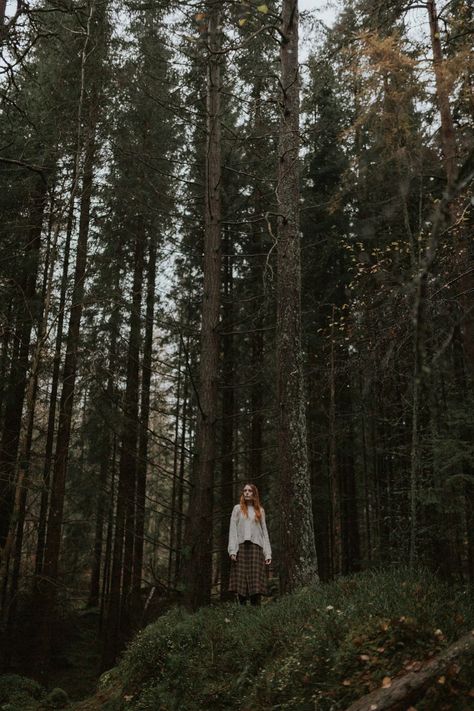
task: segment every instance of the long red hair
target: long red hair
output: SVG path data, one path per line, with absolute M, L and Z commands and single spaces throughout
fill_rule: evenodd
M 262 517 L 262 507 L 260 502 L 259 493 L 257 487 L 253 484 L 245 484 L 242 490 L 240 498 L 240 507 L 242 514 L 246 517 L 248 517 L 248 508 L 244 498 L 243 489 L 247 486 L 251 487 L 253 495 L 253 505 L 255 512 L 256 521 L 260 521 Z

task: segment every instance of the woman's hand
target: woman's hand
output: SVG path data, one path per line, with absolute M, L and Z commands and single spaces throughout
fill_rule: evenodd
M 271 564 L 272 560 L 269 558 L 265 560 L 265 563 L 267 566 Z
M 236 561 L 237 556 L 235 555 L 237 554 L 231 554 L 230 557 L 232 561 Z

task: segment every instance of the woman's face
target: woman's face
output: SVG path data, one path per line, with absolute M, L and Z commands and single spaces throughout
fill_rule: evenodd
M 254 497 L 253 489 L 250 485 L 246 485 L 243 490 L 243 494 L 245 502 L 249 502 L 253 501 Z

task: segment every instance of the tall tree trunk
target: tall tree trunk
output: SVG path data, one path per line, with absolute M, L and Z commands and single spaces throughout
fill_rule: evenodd
M 344 370 L 340 375 L 340 385 L 339 408 L 343 422 L 347 423 L 343 437 L 340 441 L 339 452 L 341 503 L 342 538 L 342 573 L 347 574 L 361 569 L 361 557 L 359 523 L 359 516 L 354 455 L 353 451 L 354 447 L 352 422 L 354 418 L 353 414 L 351 390 L 349 379 L 349 368 L 351 364 L 346 364 Z
M 447 179 L 448 187 L 452 186 L 456 178 L 457 172 L 457 154 L 454 125 L 449 99 L 449 78 L 444 65 L 437 8 L 435 0 L 427 0 L 427 7 L 429 18 L 430 29 L 436 87 L 436 93 L 441 122 L 441 142 Z
M 331 543 L 331 559 L 332 577 L 338 576 L 342 571 L 342 540 L 341 491 L 339 467 L 337 452 L 336 415 L 336 384 L 335 365 L 334 342 L 334 325 L 331 329 L 330 372 L 329 421 L 329 470 L 331 497 L 331 526 L 332 530 Z M 332 316 L 332 323 L 334 323 L 334 317 L 335 309 L 333 305 Z
M 182 339 L 182 333 L 180 329 L 177 366 L 177 385 L 175 414 L 174 433 L 173 462 L 173 473 L 172 496 L 170 519 L 169 554 L 168 555 L 168 575 L 167 577 L 168 589 L 171 589 L 173 578 L 173 559 L 176 560 L 176 530 L 177 516 L 176 507 L 177 503 L 178 481 L 179 438 L 180 418 L 182 379 L 182 358 L 183 354 Z
M 84 151 L 84 159 L 79 226 L 71 310 L 69 323 L 59 411 L 58 430 L 51 488 L 50 506 L 44 555 L 44 562 L 38 594 L 36 610 L 38 616 L 35 643 L 32 647 L 36 675 L 43 678 L 47 675 L 49 667 L 54 621 L 65 492 L 68 454 L 70 438 L 80 336 L 80 326 L 83 308 L 87 259 L 91 201 L 96 144 L 95 140 L 98 106 L 97 88 L 93 88 L 87 121 Z M 82 139 L 82 112 L 85 83 L 84 72 L 90 37 L 90 27 L 94 5 L 90 5 L 87 32 L 83 50 L 81 93 L 78 114 L 78 152 L 76 158 L 76 165 L 80 159 Z
M 137 621 L 141 615 L 142 610 L 141 599 L 141 591 L 144 545 L 148 446 L 148 434 L 150 407 L 150 392 L 152 369 L 153 335 L 155 300 L 156 264 L 157 256 L 155 238 L 151 235 L 149 249 L 147 283 L 144 350 L 143 354 L 139 435 L 137 472 L 136 493 L 136 508 L 133 570 L 132 599 L 132 613 Z
M 184 502 L 184 478 L 185 474 L 187 457 L 186 444 L 186 434 L 188 422 L 188 403 L 189 375 L 186 369 L 184 375 L 184 379 L 182 400 L 180 446 L 179 457 L 179 475 L 177 484 L 176 507 L 175 515 L 176 517 L 176 531 L 174 539 L 175 557 L 174 584 L 177 588 L 181 575 L 181 556 L 183 532 Z
M 57 402 L 57 396 L 59 388 L 61 356 L 65 315 L 66 297 L 68 282 L 71 239 L 74 219 L 74 199 L 77 187 L 76 181 L 77 167 L 77 161 L 75 161 L 73 168 L 71 195 L 69 199 L 69 203 L 63 259 L 63 263 L 57 321 L 50 398 L 44 459 L 38 528 L 35 562 L 35 575 L 33 582 L 35 586 L 43 569 L 44 547 L 46 535 L 50 480 L 54 442 Z
M 10 342 L 12 334 L 12 330 L 11 326 L 13 305 L 13 298 L 10 296 L 4 317 L 5 326 L 2 333 L 1 346 L 0 373 L 0 423 L 2 419 L 6 379 L 6 374 L 8 359 L 8 355 L 10 347 Z
M 113 440 L 112 449 L 110 487 L 107 510 L 107 531 L 104 558 L 104 567 L 102 579 L 100 606 L 100 615 L 99 628 L 102 636 L 104 632 L 104 623 L 106 615 L 106 606 L 110 591 L 111 568 L 112 556 L 113 534 L 113 528 L 115 508 L 115 492 L 117 448 L 117 435 L 113 432 L 112 439 Z
M 32 360 L 26 393 L 25 414 L 19 442 L 19 454 L 17 459 L 15 476 L 16 484 L 15 501 L 9 535 L 9 540 L 4 548 L 8 549 L 14 542 L 14 555 L 8 615 L 8 622 L 9 634 L 13 632 L 17 606 L 17 596 L 20 578 L 20 571 L 23 548 L 23 538 L 27 501 L 30 485 L 29 480 L 30 462 L 35 420 L 35 411 L 37 398 L 39 371 L 42 359 L 44 346 L 47 339 L 47 330 L 53 287 L 53 279 L 56 262 L 56 252 L 59 228 L 56 229 L 51 243 L 52 220 L 50 216 L 50 220 L 46 250 L 46 255 L 43 273 L 43 282 L 37 342 Z M 53 206 L 51 204 L 51 216 Z M 12 649 L 11 643 L 8 649 Z
M 221 269 L 221 162 L 220 97 L 221 85 L 219 52 L 221 41 L 219 1 L 213 0 L 208 3 L 208 40 L 210 51 L 208 58 L 207 93 L 207 147 L 206 152 L 204 274 L 199 375 L 199 392 L 197 430 L 195 446 L 195 466 L 184 541 L 186 558 L 183 562 L 182 582 L 185 586 L 184 601 L 187 606 L 194 609 L 210 602 L 212 578 L 212 529 L 213 495 L 216 439 L 216 422 L 218 414 L 218 380 L 220 340 L 218 331 L 220 307 Z
M 281 582 L 283 591 L 290 591 L 301 585 L 311 584 L 317 580 L 317 567 L 307 450 L 307 441 L 303 371 L 303 356 L 301 340 L 301 280 L 299 218 L 299 175 L 298 164 L 299 142 L 299 76 L 298 53 L 298 0 L 283 0 L 280 55 L 281 67 L 280 134 L 279 138 L 277 199 L 279 216 L 278 225 L 277 346 L 278 405 L 279 411 L 278 440 L 281 530 Z
M 36 286 L 43 219 L 47 190 L 46 183 L 40 178 L 34 188 L 30 213 L 30 226 L 25 241 L 25 257 L 24 270 L 15 336 L 17 347 L 14 351 L 10 373 L 0 452 L 0 561 L 9 530 L 14 501 L 15 491 L 14 472 L 20 436 L 22 414 L 26 387 L 30 338 L 36 310 L 35 304 Z
M 114 545 L 113 550 L 110 592 L 102 658 L 102 668 L 106 669 L 113 665 L 117 653 L 128 632 L 129 624 L 128 618 L 130 601 L 129 597 L 132 578 L 136 475 L 137 459 L 139 376 L 140 332 L 142 293 L 142 282 L 144 263 L 144 233 L 139 229 L 135 240 L 134 261 L 134 275 L 133 279 L 126 384 L 121 441 Z
M 104 526 L 107 509 L 114 508 L 112 503 L 107 504 L 107 485 L 110 469 L 112 444 L 114 436 L 110 427 L 107 416 L 111 409 L 114 398 L 115 381 L 117 365 L 117 330 L 115 322 L 116 318 L 116 310 L 114 310 L 109 321 L 111 337 L 110 346 L 105 409 L 103 415 L 104 438 L 100 465 L 99 488 L 97 503 L 97 508 L 92 569 L 88 603 L 88 607 L 95 607 L 99 605 L 103 544 Z M 117 269 L 117 282 L 120 273 Z M 116 284 L 116 294 L 118 291 L 118 284 Z M 107 574 L 104 568 L 103 577 Z
M 223 362 L 222 373 L 222 382 L 223 386 L 222 399 L 221 459 L 220 504 L 220 599 L 225 600 L 231 599 L 228 589 L 230 570 L 230 558 L 228 554 L 228 542 L 229 520 L 234 501 L 234 473 L 233 466 L 235 398 L 234 339 L 232 332 L 234 315 L 233 300 L 233 289 L 232 238 L 228 229 L 226 230 L 224 241 L 225 256 L 224 265 L 224 295 L 223 318 L 223 329 L 228 332 L 223 336 L 222 343 Z

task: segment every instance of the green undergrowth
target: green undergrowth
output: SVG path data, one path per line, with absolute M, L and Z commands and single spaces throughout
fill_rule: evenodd
M 84 701 L 70 701 L 60 688 L 48 693 L 34 682 L 16 675 L 0 677 L 0 711 L 43 711 L 54 708 L 65 708 L 71 711 L 228 711 L 335 711 L 343 709 L 372 690 L 391 683 L 396 677 L 419 668 L 450 643 L 474 627 L 474 605 L 465 590 L 444 584 L 426 571 L 412 573 L 404 568 L 382 572 L 367 572 L 265 602 L 261 608 L 243 607 L 233 604 L 219 604 L 191 614 L 179 609 L 172 610 L 138 634 L 124 654 L 119 666 L 101 676 L 96 695 Z M 414 705 L 417 711 L 464 711 L 474 708 L 474 665 L 471 660 L 462 660 L 449 668 Z M 76 681 L 67 691 L 78 690 Z
M 474 611 L 466 592 L 447 586 L 425 571 L 416 574 L 399 569 L 362 574 L 301 591 L 264 604 L 260 609 L 229 604 L 203 609 L 193 614 L 174 609 L 142 631 L 127 650 L 117 671 L 124 686 L 120 699 L 110 703 L 109 710 L 154 711 L 200 711 L 212 709 L 326 711 L 346 708 L 351 702 L 380 686 L 390 684 L 394 677 L 415 669 L 474 626 Z M 474 673 L 468 663 L 454 666 L 417 705 L 417 711 L 473 708 Z

